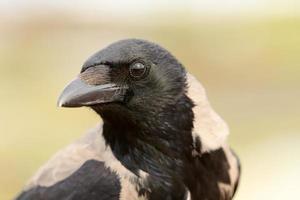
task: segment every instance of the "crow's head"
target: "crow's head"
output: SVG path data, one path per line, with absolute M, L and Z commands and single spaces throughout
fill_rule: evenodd
M 105 119 L 111 117 L 116 118 L 125 114 L 135 116 L 139 115 L 139 119 L 147 114 L 153 117 L 159 112 L 167 106 L 175 105 L 178 99 L 184 94 L 186 86 L 186 72 L 180 63 L 166 50 L 158 45 L 144 40 L 133 39 L 129 39 L 114 43 L 96 53 L 85 62 L 78 77 L 67 86 L 61 95 L 58 102 L 59 106 L 68 107 L 90 106 Z
M 203 149 L 213 149 L 219 147 L 228 132 L 225 124 L 211 108 L 205 95 L 205 91 L 197 80 L 185 71 L 184 67 L 168 51 L 156 44 L 143 40 L 129 39 L 114 43 L 93 55 L 84 64 L 78 77 L 67 86 L 60 96 L 58 104 L 64 107 L 77 107 L 86 106 L 91 108 L 103 118 L 103 135 L 106 142 L 111 148 L 114 154 L 121 163 L 137 175 L 140 169 L 150 174 L 150 178 L 158 179 L 162 187 L 167 188 L 171 182 L 176 182 L 179 189 L 183 171 L 187 169 L 183 165 L 191 160 L 193 150 L 199 152 Z M 157 182 L 155 180 L 154 188 Z
M 156 44 L 143 40 L 129 39 L 114 43 L 93 55 L 85 62 L 78 77 L 65 88 L 58 101 L 59 106 L 68 107 L 78 107 L 85 106 L 90 107 L 100 115 L 104 121 L 103 128 L 103 135 L 107 144 L 109 144 L 115 155 L 124 165 L 136 174 L 140 169 L 160 179 L 162 185 L 172 182 L 174 176 L 178 176 L 179 172 L 182 167 L 182 156 L 190 152 L 192 140 L 193 114 L 192 109 L 193 103 L 187 96 L 186 72 L 182 65 L 166 50 Z

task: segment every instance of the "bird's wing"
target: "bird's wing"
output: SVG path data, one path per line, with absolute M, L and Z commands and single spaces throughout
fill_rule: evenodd
M 54 199 L 97 199 L 101 196 L 100 200 L 109 197 L 108 199 L 124 199 L 128 198 L 135 199 L 138 195 L 136 191 L 129 180 L 136 178 L 136 176 L 124 167 L 114 156 L 109 146 L 106 146 L 102 134 L 102 123 L 76 141 L 58 152 L 44 165 L 36 173 L 30 180 L 16 200 L 39 199 L 51 200 Z
M 192 198 L 199 199 L 212 199 L 227 200 L 231 200 L 234 195 L 239 179 L 240 169 L 238 159 L 232 151 L 227 145 L 223 145 L 222 147 L 216 150 L 208 152 L 203 153 L 200 155 L 195 155 L 194 160 L 187 164 L 187 168 L 185 176 L 186 178 L 186 185 L 190 192 Z
M 237 156 L 233 151 L 228 145 L 224 145 L 222 148 L 225 154 L 228 164 L 229 167 L 227 172 L 229 176 L 230 180 L 230 182 L 229 183 L 225 183 L 219 182 L 219 188 L 224 199 L 227 199 L 224 197 L 231 197 L 228 199 L 231 199 L 234 195 L 237 189 L 239 183 L 240 175 L 240 171 L 241 169 L 239 160 Z
M 103 161 L 97 154 L 97 152 L 101 153 L 101 151 L 104 151 L 105 146 L 101 140 L 101 136 L 97 137 L 98 134 L 101 134 L 101 126 L 98 127 L 89 131 L 84 135 L 73 143 L 70 144 L 53 155 L 37 172 L 29 181 L 25 187 L 25 189 L 29 189 L 35 186 L 43 186 L 48 187 L 64 179 L 69 176 L 81 167 L 86 161 L 94 159 L 94 160 Z M 100 146 L 96 146 L 97 143 Z
M 60 181 L 50 186 L 35 186 L 22 192 L 16 200 L 57 200 L 61 199 L 84 200 L 119 200 L 120 193 L 121 189 L 120 182 L 117 176 L 117 174 L 105 168 L 104 163 L 99 161 L 93 160 L 88 160 L 77 170 L 73 173 L 67 178 Z
M 224 168 L 220 169 L 212 170 L 208 173 L 218 174 L 221 170 L 221 173 L 219 177 L 215 177 L 221 196 L 225 199 L 231 199 L 235 192 L 239 181 L 240 171 L 240 166 L 238 158 L 226 143 L 229 130 L 225 121 L 214 111 L 209 102 L 204 88 L 200 82 L 192 75 L 188 73 L 187 75 L 188 89 L 188 97 L 193 101 L 195 105 L 193 109 L 194 117 L 194 127 L 192 134 L 194 141 L 195 152 L 192 154 L 201 155 L 199 166 L 203 164 L 200 162 L 206 162 L 210 165 L 222 166 Z M 222 182 L 217 180 L 223 180 Z
M 194 125 L 193 123 L 194 128 L 192 133 L 195 144 L 198 139 L 201 141 L 201 148 L 198 152 L 208 152 L 219 148 L 226 143 L 226 139 L 229 133 L 228 127 L 225 121 L 214 111 L 209 102 L 204 88 L 200 82 L 192 75 L 188 73 L 187 75 L 188 89 L 187 93 L 189 98 L 192 100 L 195 105 L 193 108 L 194 118 Z

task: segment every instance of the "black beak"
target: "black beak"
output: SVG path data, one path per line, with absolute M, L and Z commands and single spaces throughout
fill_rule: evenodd
M 118 85 L 110 83 L 99 85 L 89 85 L 79 78 L 77 78 L 68 84 L 61 94 L 58 100 L 58 106 L 63 107 L 74 107 L 89 106 L 103 103 L 114 102 L 119 102 L 123 101 L 126 90 L 126 88 L 117 86 Z

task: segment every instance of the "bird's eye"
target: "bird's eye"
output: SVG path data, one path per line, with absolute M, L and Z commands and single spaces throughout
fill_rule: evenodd
M 140 78 L 144 76 L 147 70 L 146 66 L 142 63 L 140 62 L 136 62 L 132 64 L 131 64 L 129 68 L 129 72 L 131 76 L 131 77 L 136 78 Z

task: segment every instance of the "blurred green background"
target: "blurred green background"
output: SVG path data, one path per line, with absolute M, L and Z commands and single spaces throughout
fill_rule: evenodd
M 224 1 L 163 1 L 80 1 L 30 1 L 13 0 L 0 2 L 0 159 L 0 199 L 11 199 L 22 187 L 30 176 L 56 151 L 80 136 L 87 129 L 95 125 L 100 119 L 87 108 L 71 109 L 56 108 L 56 100 L 64 86 L 77 75 L 83 62 L 94 52 L 117 40 L 127 38 L 142 38 L 156 42 L 168 49 L 205 85 L 211 102 L 216 110 L 228 123 L 231 129 L 230 143 L 240 157 L 242 164 L 242 180 L 235 200 L 272 199 L 272 200 L 295 199 L 299 196 L 298 188 L 300 177 L 300 86 L 300 3 L 295 1 L 272 0 L 256 1 L 247 0 L 239 2 L 234 0 Z

